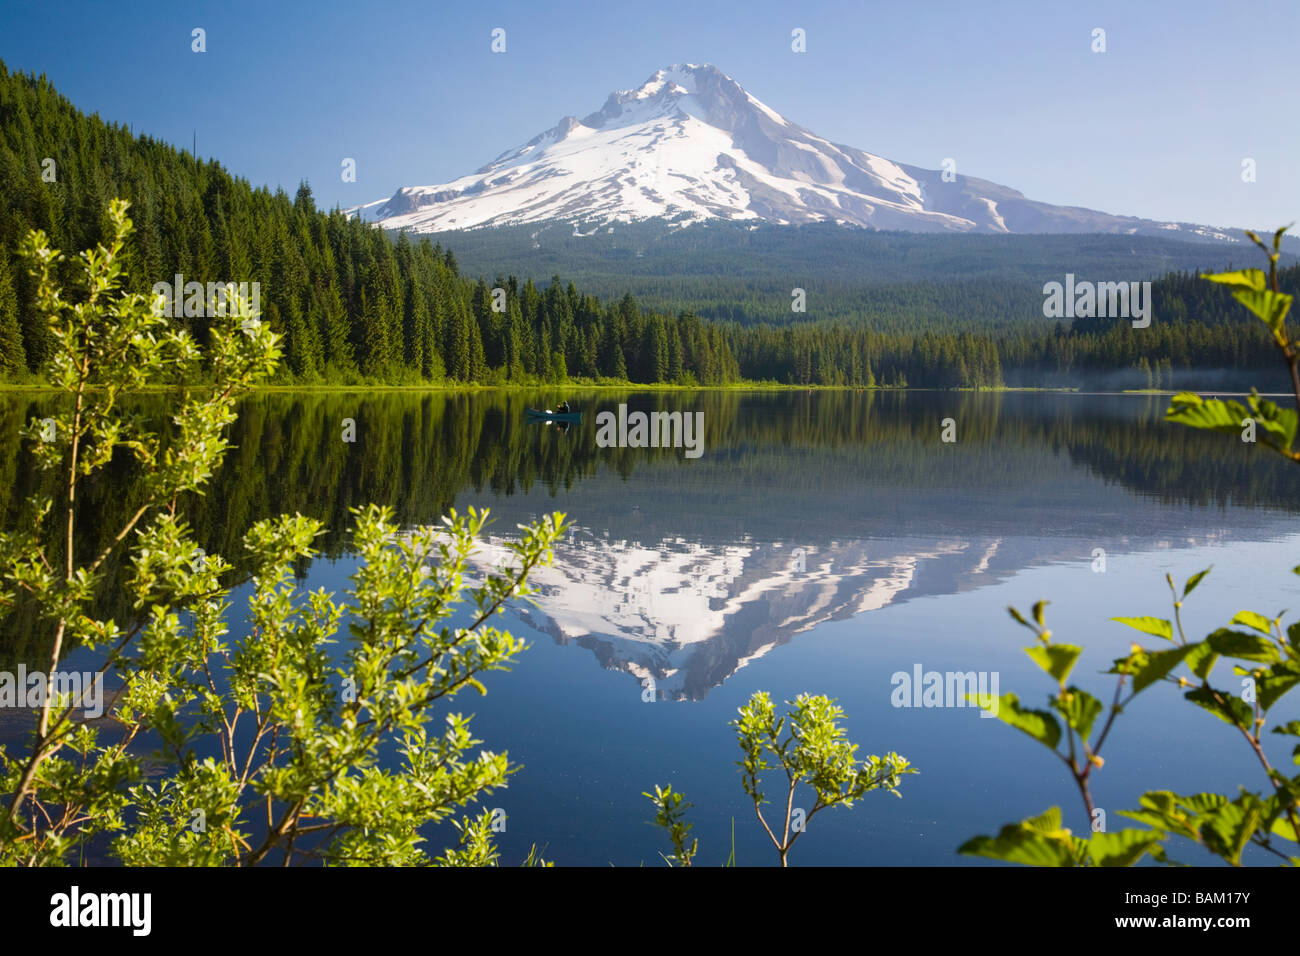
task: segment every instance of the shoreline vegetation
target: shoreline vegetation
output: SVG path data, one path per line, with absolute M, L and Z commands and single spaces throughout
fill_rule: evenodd
M 946 388 L 918 386 L 804 385 L 764 382 L 739 382 L 722 385 L 623 382 L 619 383 L 570 382 L 561 385 L 509 383 L 503 384 L 459 383 L 389 384 L 299 384 L 291 383 L 254 386 L 247 391 L 254 393 L 271 392 L 295 393 L 378 392 L 443 392 L 452 393 L 475 392 L 552 392 L 568 394 L 583 392 L 635 392 L 648 391 L 734 392 L 741 391 L 766 392 L 774 391 L 885 392 L 1027 392 L 1072 393 L 1087 391 L 1077 387 L 985 386 L 978 387 L 964 386 Z M 56 386 L 39 383 L 0 383 L 0 392 L 22 393 L 29 392 L 40 393 L 58 391 Z M 197 382 L 153 386 L 132 391 L 143 393 L 164 393 L 178 389 L 206 387 L 209 382 Z M 1124 394 L 1129 393 L 1174 394 L 1174 390 L 1116 390 L 1111 392 L 1088 392 L 1092 394 Z
M 502 384 L 458 383 L 390 384 L 299 384 L 295 383 L 258 385 L 246 390 L 249 394 L 272 393 L 350 393 L 393 392 L 406 393 L 553 392 L 569 395 L 580 393 L 681 392 L 843 392 L 922 393 L 940 392 L 993 394 L 1020 393 L 1133 396 L 1170 396 L 1180 393 L 1175 389 L 1095 389 L 1082 386 L 959 386 L 946 388 L 921 386 L 791 384 L 768 382 L 739 382 L 722 385 L 623 382 L 619 383 L 570 382 L 562 385 L 510 383 Z M 0 394 L 43 394 L 60 391 L 56 386 L 40 383 L 0 382 Z M 199 381 L 174 385 L 161 385 L 131 390 L 134 394 L 162 394 L 184 389 L 205 387 L 210 383 Z M 1230 389 L 1217 389 L 1215 395 L 1246 395 L 1250 392 Z M 1286 396 L 1287 392 L 1258 392 L 1263 397 Z

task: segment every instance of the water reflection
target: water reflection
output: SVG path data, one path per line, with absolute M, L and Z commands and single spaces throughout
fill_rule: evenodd
M 526 409 L 551 407 L 555 397 L 543 393 L 261 393 L 244 400 L 232 437 L 236 446 L 205 494 L 184 503 L 200 546 L 240 563 L 239 539 L 253 520 L 294 510 L 325 520 L 324 552 L 335 557 L 345 553 L 350 507 L 372 500 L 390 504 L 403 524 L 432 523 L 450 506 L 490 505 L 499 516 L 498 532 L 556 507 L 569 513 L 578 527 L 536 579 L 542 590 L 531 621 L 558 641 L 589 649 L 604 667 L 630 675 L 658 699 L 699 699 L 745 665 L 816 627 L 919 597 L 967 591 L 1039 563 L 1092 560 L 1097 548 L 1111 553 L 1272 536 L 1295 500 L 1297 475 L 1281 461 L 1261 460 L 1219 437 L 1164 424 L 1162 398 L 1042 394 L 715 392 L 591 393 L 571 400 L 583 417 L 565 430 L 530 424 Z M 691 461 L 674 448 L 600 448 L 596 440 L 596 413 L 623 405 L 635 410 L 702 412 L 705 454 Z M 6 521 L 12 527 L 22 499 L 53 479 L 36 473 L 16 438 L 19 424 L 49 407 L 49 397 L 9 395 L 0 400 L 0 487 L 7 488 Z M 81 513 L 88 551 L 97 550 L 142 494 L 123 459 L 83 491 Z M 0 653 L 7 659 L 38 660 L 42 633 L 21 613 L 4 622 Z M 106 616 L 127 617 L 113 568 L 102 590 Z M 154 396 L 132 399 L 132 411 L 167 425 L 165 400 Z M 958 442 L 940 441 L 940 422 L 956 420 Z M 356 442 L 342 440 L 347 417 L 356 423 Z M 487 543 L 481 560 L 494 561 L 498 544 Z

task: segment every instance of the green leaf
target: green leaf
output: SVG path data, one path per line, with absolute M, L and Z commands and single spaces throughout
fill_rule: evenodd
M 1141 632 L 1169 640 L 1173 640 L 1173 628 L 1169 620 L 1146 616 L 1141 617 L 1116 617 L 1111 620 L 1124 624 Z
M 1040 628 L 1045 628 L 1044 611 L 1045 607 L 1049 602 L 1045 600 L 1041 600 L 1036 602 L 1032 609 L 1032 613 L 1035 621 Z
M 1259 427 L 1275 440 L 1273 444 L 1283 450 L 1289 450 L 1296 436 L 1297 424 L 1300 420 L 1295 409 L 1283 408 L 1269 400 L 1260 397 L 1252 392 L 1248 399 L 1252 414 Z
M 1088 854 L 1096 866 L 1111 867 L 1125 867 L 1134 865 L 1138 860 L 1161 842 L 1163 836 L 1160 832 L 1149 830 L 1125 829 L 1112 832 L 1093 833 L 1088 843 Z
M 1284 341 L 1282 325 L 1292 303 L 1292 296 L 1284 293 L 1276 293 L 1268 289 L 1234 289 L 1232 296 L 1267 325 L 1279 341 Z
M 1283 815 L 1274 819 L 1269 829 L 1272 834 L 1282 837 L 1292 842 L 1300 842 L 1300 838 L 1298 838 L 1287 817 Z
M 1281 227 L 1275 231 L 1273 238 L 1273 249 L 1274 253 L 1279 253 L 1283 236 L 1293 223 L 1289 225 Z
M 1088 738 L 1094 722 L 1104 709 L 1102 702 L 1084 690 L 1071 686 L 1066 693 L 1067 700 L 1053 700 L 1053 706 L 1062 716 L 1068 725 L 1076 731 L 1085 742 Z
M 1230 623 L 1237 624 L 1243 624 L 1271 637 L 1272 633 L 1272 622 L 1264 616 L 1252 611 L 1242 610 L 1237 613 Z
M 964 855 L 973 855 L 1033 866 L 1071 867 L 1079 864 L 1087 843 L 1073 836 L 1068 829 L 1061 829 L 1059 807 L 1053 807 L 1040 816 L 1002 827 L 997 837 L 979 836 L 968 841 L 957 850 Z
M 1262 291 L 1267 288 L 1267 281 L 1265 273 L 1258 269 L 1246 269 L 1231 272 L 1212 274 L 1202 274 L 1200 278 L 1216 283 L 1228 286 L 1231 288 L 1247 290 Z
M 1191 645 L 1186 661 L 1189 668 L 1195 675 L 1203 681 L 1207 679 L 1219 655 L 1215 652 L 1207 642 L 1202 641 Z
M 1184 600 L 1200 582 L 1203 578 L 1209 574 L 1213 567 L 1213 565 L 1195 574 L 1186 582 L 1183 593 Z
M 1260 819 L 1260 810 L 1254 807 L 1246 808 L 1238 802 L 1232 802 L 1206 813 L 1199 831 L 1208 848 L 1234 865 L 1239 865 L 1241 855 Z
M 967 694 L 967 699 L 979 705 L 1007 724 L 1020 730 L 1042 743 L 1054 751 L 1061 737 L 1061 728 L 1054 716 L 1049 712 L 1022 708 L 1015 693 L 1007 693 L 997 700 L 996 713 L 992 708 L 982 705 L 977 694 Z
M 1194 393 L 1184 392 L 1174 396 L 1166 413 L 1166 420 L 1196 428 L 1234 434 L 1239 434 L 1242 428 L 1242 421 L 1251 417 L 1244 406 L 1235 401 L 1225 401 L 1217 399 L 1204 400 Z
M 1297 796 L 1292 784 L 1284 784 L 1263 800 L 1260 808 L 1264 827 L 1273 833 L 1293 842 L 1300 842 L 1300 838 L 1293 827 L 1287 815 L 1289 810 L 1295 806 Z
M 1141 692 L 1154 683 L 1166 677 L 1191 651 L 1195 645 L 1183 645 L 1160 651 L 1149 651 L 1142 649 L 1126 658 L 1118 659 L 1110 672 L 1133 675 L 1133 689 L 1135 694 Z
M 1206 641 L 1214 651 L 1223 656 L 1268 663 L 1272 663 L 1280 660 L 1280 653 L 1275 643 L 1267 638 L 1248 633 L 1221 628 L 1207 636 Z
M 1026 653 L 1046 672 L 1052 676 L 1060 683 L 1064 682 L 1082 651 L 1082 647 L 1060 644 L 1053 644 L 1044 646 L 1033 646 L 1025 648 Z
M 1190 646 L 1184 645 L 1179 647 L 1149 653 L 1147 662 L 1134 676 L 1134 692 L 1140 692 L 1155 682 L 1164 678 L 1190 653 Z
M 1267 711 L 1284 695 L 1300 683 L 1300 665 L 1284 661 L 1275 664 L 1260 678 L 1256 682 L 1256 693 L 1261 708 Z
M 1221 720 L 1234 726 L 1250 728 L 1254 721 L 1253 712 L 1248 704 L 1232 694 L 1207 688 L 1197 688 L 1186 693 L 1185 698 L 1213 714 Z
M 1197 814 L 1201 814 L 1214 811 L 1228 804 L 1228 798 L 1221 794 L 1207 792 L 1188 796 L 1178 797 L 1179 802 Z
M 1196 839 L 1198 832 L 1196 828 L 1196 814 L 1179 805 L 1183 799 L 1171 791 L 1150 791 L 1143 794 L 1139 802 L 1142 809 L 1135 811 L 1119 811 L 1120 815 L 1149 825 L 1157 829 L 1168 830 L 1190 839 Z

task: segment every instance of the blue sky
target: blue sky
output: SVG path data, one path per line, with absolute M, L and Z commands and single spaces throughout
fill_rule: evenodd
M 352 205 L 388 196 L 399 186 L 440 183 L 464 175 L 571 114 L 586 115 L 614 89 L 637 86 L 657 68 L 676 62 L 712 62 L 786 117 L 832 140 L 931 169 L 953 156 L 959 171 L 1017 188 L 1032 198 L 1132 215 L 1224 225 L 1269 227 L 1300 219 L 1300 130 L 1288 81 L 1300 35 L 1300 4 L 1293 2 L 1014 2 L 832 3 L 718 2 L 462 3 L 206 0 L 6 3 L 0 4 L 0 55 L 11 69 L 44 73 L 79 107 L 188 148 L 196 130 L 199 151 L 253 182 L 292 190 L 306 177 L 322 205 Z M 790 32 L 797 26 L 807 33 L 807 53 L 791 53 Z M 341 158 L 357 159 L 357 183 L 340 181 Z M 506 29 L 506 54 L 489 51 L 494 27 Z M 207 32 L 207 53 L 190 52 L 193 27 Z M 1107 52 L 1091 52 L 1091 32 L 1106 29 Z M 1241 162 L 1256 160 L 1257 182 L 1242 183 Z

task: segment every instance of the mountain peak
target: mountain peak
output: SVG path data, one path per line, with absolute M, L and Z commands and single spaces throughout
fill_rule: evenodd
M 361 214 L 388 227 L 433 232 L 548 220 L 611 222 L 663 218 L 682 224 L 714 218 L 787 224 L 827 221 L 876 229 L 1004 233 L 1138 233 L 1208 239 L 1229 239 L 1222 231 L 1177 223 L 1161 223 L 1030 201 L 1013 189 L 963 175 L 906 165 L 820 137 L 790 121 L 746 91 L 738 82 L 711 64 L 678 63 L 657 70 L 639 86 L 610 93 L 601 108 L 579 120 L 572 114 L 519 147 L 506 151 L 473 174 L 443 185 L 400 189 L 390 198 L 359 207 Z
M 656 71 L 638 87 L 611 92 L 601 109 L 582 119 L 582 125 L 595 129 L 603 129 L 613 122 L 625 123 L 628 116 L 637 117 L 648 115 L 691 115 L 708 122 L 711 115 L 723 118 L 748 97 L 745 91 L 732 79 L 710 64 L 676 64 Z
M 699 91 L 698 87 L 702 83 L 725 81 L 737 86 L 733 80 L 712 64 L 674 64 L 658 70 L 653 74 L 637 89 L 619 92 L 640 97 L 644 97 L 662 93 L 675 94 L 694 94 Z

